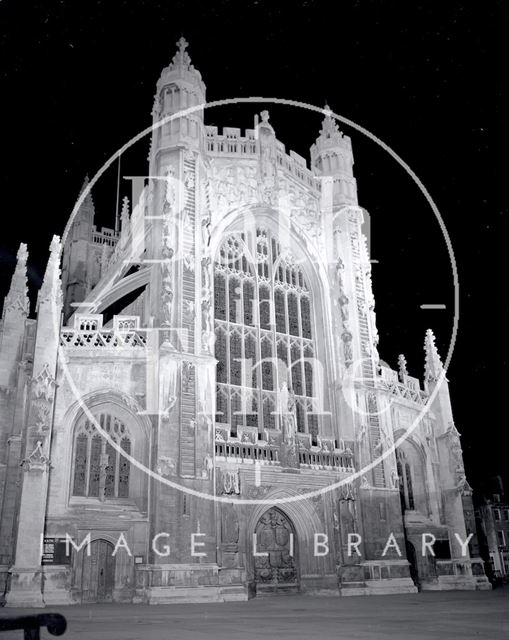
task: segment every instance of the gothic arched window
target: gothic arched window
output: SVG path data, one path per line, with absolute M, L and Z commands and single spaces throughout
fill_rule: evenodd
M 93 424 L 87 419 L 82 419 L 75 430 L 72 492 L 73 496 L 104 498 L 127 498 L 129 494 L 130 464 L 126 458 L 100 434 Z M 113 415 L 106 413 L 101 413 L 95 418 L 101 427 L 120 448 L 128 454 L 131 454 L 131 437 L 126 424 Z
M 312 361 L 315 351 L 312 328 L 312 303 L 310 291 L 303 272 L 287 252 L 283 253 L 277 240 L 268 230 L 258 229 L 255 234 L 230 235 L 223 243 L 215 263 L 214 285 L 215 317 L 215 356 L 217 360 L 217 403 L 216 421 L 230 425 L 232 435 L 236 435 L 238 426 L 257 426 L 260 434 L 265 429 L 279 428 L 277 395 L 284 382 L 295 395 L 297 430 L 312 433 L 312 440 L 316 443 L 318 428 L 318 418 L 313 412 L 315 398 Z

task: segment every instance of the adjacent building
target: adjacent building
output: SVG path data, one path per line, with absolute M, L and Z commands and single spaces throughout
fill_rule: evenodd
M 489 563 L 489 568 L 487 572 L 493 578 L 509 579 L 509 502 L 504 494 L 504 490 L 501 477 L 495 479 L 497 485 L 496 492 L 491 493 L 488 497 L 483 497 L 479 502 L 476 512 L 481 552 Z

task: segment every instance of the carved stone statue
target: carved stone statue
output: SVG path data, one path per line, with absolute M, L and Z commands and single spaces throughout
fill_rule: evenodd
M 281 416 L 282 424 L 283 440 L 288 443 L 294 444 L 297 430 L 296 409 L 296 401 L 294 391 L 288 389 L 288 385 L 286 381 L 284 381 L 281 386 L 279 394 L 279 415 Z

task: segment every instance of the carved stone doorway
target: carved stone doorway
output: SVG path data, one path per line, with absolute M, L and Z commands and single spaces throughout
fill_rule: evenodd
M 299 589 L 299 585 L 296 552 L 297 548 L 295 530 L 290 520 L 283 512 L 276 508 L 271 508 L 262 515 L 256 526 L 255 532 L 256 536 L 256 550 L 258 554 L 267 554 L 262 556 L 258 555 L 254 556 L 254 572 L 257 595 L 296 593 Z
M 87 555 L 86 549 L 83 554 L 82 579 L 82 602 L 92 603 L 112 602 L 115 577 L 115 558 L 112 554 L 114 549 L 113 545 L 109 542 L 103 539 L 97 539 L 90 543 L 90 555 Z

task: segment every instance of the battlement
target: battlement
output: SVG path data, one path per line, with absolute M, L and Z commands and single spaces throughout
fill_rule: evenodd
M 252 129 L 247 129 L 244 136 L 243 136 L 240 128 L 228 127 L 223 127 L 223 133 L 219 133 L 218 127 L 208 125 L 205 126 L 207 141 L 207 152 L 214 154 L 222 154 L 240 156 L 248 156 L 255 157 L 257 152 L 256 137 L 256 132 Z
M 424 404 L 427 394 L 421 388 L 419 379 L 405 374 L 401 375 L 396 371 L 387 366 L 382 365 L 380 368 L 379 382 L 382 387 L 388 390 L 395 396 L 408 401 L 420 404 Z
M 112 247 L 116 245 L 120 234 L 111 228 L 103 227 L 99 230 L 94 224 L 92 230 L 92 240 L 93 244 L 97 244 L 101 245 L 105 244 Z
M 232 127 L 224 127 L 221 134 L 217 126 L 205 125 L 208 153 L 213 156 L 256 159 L 258 155 L 258 144 L 255 129 L 246 129 L 243 136 L 240 128 Z M 276 139 L 276 161 L 279 169 L 301 182 L 314 189 L 320 191 L 321 183 L 316 179 L 314 174 L 308 167 L 306 159 L 291 149 L 287 154 L 285 145 Z

